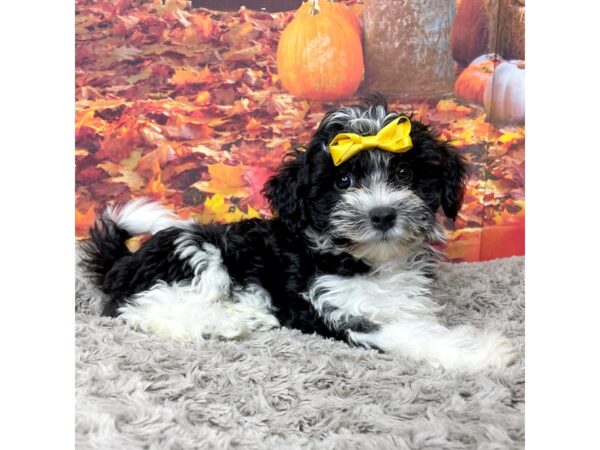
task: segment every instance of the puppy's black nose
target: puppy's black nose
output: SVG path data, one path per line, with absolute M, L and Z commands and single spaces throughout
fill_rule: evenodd
M 389 207 L 378 207 L 373 209 L 369 212 L 369 216 L 374 227 L 382 231 L 385 231 L 393 227 L 396 219 L 396 209 Z

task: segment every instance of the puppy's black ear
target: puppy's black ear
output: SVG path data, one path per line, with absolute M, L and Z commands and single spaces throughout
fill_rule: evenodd
M 446 216 L 452 219 L 456 219 L 458 213 L 462 205 L 467 181 L 469 176 L 469 169 L 467 163 L 454 147 L 448 144 L 442 144 L 442 150 L 446 155 L 446 163 L 443 174 L 441 202 L 442 208 Z
M 307 226 L 306 203 L 306 192 L 308 184 L 308 168 L 306 162 L 307 157 L 305 152 L 296 150 L 292 153 L 288 154 L 287 159 L 276 174 L 268 180 L 263 189 L 263 194 L 268 200 L 274 215 L 275 213 L 288 229 L 294 232 L 300 232 Z

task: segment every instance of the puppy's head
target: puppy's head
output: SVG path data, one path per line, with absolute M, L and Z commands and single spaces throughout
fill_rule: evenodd
M 391 259 L 409 246 L 425 240 L 439 240 L 442 236 L 435 214 L 441 208 L 447 217 L 454 219 L 461 207 L 467 175 L 466 163 L 452 146 L 437 139 L 430 129 L 419 121 L 411 121 L 412 148 L 404 153 L 394 153 L 375 148 L 362 151 L 339 165 L 334 165 L 328 146 L 338 133 L 353 133 L 365 136 L 375 135 L 388 124 L 398 118 L 400 114 L 388 111 L 384 101 L 374 103 L 341 108 L 330 112 L 325 116 L 306 151 L 295 151 L 283 165 L 279 172 L 267 182 L 264 190 L 273 210 L 287 228 L 294 232 L 307 233 L 323 245 L 369 260 L 381 262 Z

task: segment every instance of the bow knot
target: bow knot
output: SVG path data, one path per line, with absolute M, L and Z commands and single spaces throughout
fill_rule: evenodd
M 367 149 L 378 148 L 382 150 L 397 153 L 402 153 L 412 149 L 412 141 L 410 137 L 411 125 L 410 120 L 402 115 L 384 127 L 375 135 L 363 136 L 353 133 L 339 133 L 334 137 L 329 146 L 334 165 L 338 166 L 360 152 Z

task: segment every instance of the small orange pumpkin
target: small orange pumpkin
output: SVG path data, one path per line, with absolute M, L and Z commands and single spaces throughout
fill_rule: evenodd
M 277 64 L 279 76 L 284 88 L 297 97 L 314 100 L 329 101 L 348 98 L 353 95 L 361 82 L 364 71 L 363 54 L 360 35 L 357 31 L 358 21 L 345 5 L 323 1 L 321 6 L 317 0 L 312 0 L 301 5 L 295 17 L 284 30 L 281 35 L 277 50 Z M 350 13 L 354 17 L 355 23 L 348 19 Z
M 488 55 L 483 55 L 477 58 L 460 74 L 455 83 L 454 90 L 457 97 L 465 102 L 483 105 L 483 98 L 485 89 L 492 76 L 495 67 L 502 59 L 491 54 Z

